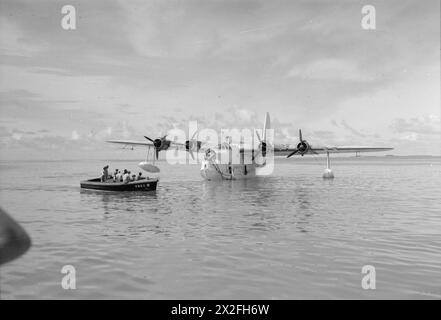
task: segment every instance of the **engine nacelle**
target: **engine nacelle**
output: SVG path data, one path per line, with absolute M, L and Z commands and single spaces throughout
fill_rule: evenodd
M 199 151 L 201 147 L 202 143 L 201 141 L 190 140 L 186 140 L 188 141 L 185 141 L 185 147 L 187 151 L 191 151 L 189 150 L 195 151 Z
M 153 142 L 154 147 L 157 149 L 161 149 L 161 147 L 163 143 L 162 139 L 158 139 L 160 138 L 156 139 Z
M 304 140 L 297 144 L 297 149 L 299 154 L 300 153 L 302 156 L 310 150 L 310 146 L 308 142 L 305 140 Z

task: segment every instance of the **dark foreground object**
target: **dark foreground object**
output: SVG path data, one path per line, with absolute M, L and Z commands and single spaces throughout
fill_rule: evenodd
M 31 241 L 30 238 L 24 229 L 14 220 L 10 216 L 0 209 L 0 264 L 8 262 L 18 257 L 23 254 L 28 250 L 31 245 Z
M 157 186 L 158 179 L 144 179 L 130 182 L 126 183 L 120 182 L 113 182 L 111 179 L 107 182 L 101 182 L 101 178 L 96 178 L 94 179 L 86 180 L 80 182 L 81 188 L 90 189 L 109 191 L 152 191 L 156 190 Z

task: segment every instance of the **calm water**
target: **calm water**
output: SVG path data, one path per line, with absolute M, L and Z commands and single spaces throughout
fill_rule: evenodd
M 24 256 L 2 267 L 0 271 L 1 299 L 133 298 L 137 299 L 178 298 L 196 299 L 245 298 L 255 299 L 342 298 L 441 298 L 441 158 L 354 158 L 334 160 L 333 165 L 336 177 L 333 181 L 322 180 L 324 159 L 306 158 L 277 159 L 275 174 L 262 180 L 209 182 L 201 180 L 198 166 L 171 166 L 161 162 L 161 180 L 156 192 L 148 194 L 124 194 L 79 190 L 79 180 L 96 175 L 104 161 L 0 162 L 1 206 L 25 227 L 33 239 L 33 247 Z M 76 268 L 77 290 L 61 289 L 61 267 L 69 264 Z M 376 267 L 376 290 L 364 290 L 361 286 L 361 267 L 368 264 Z M 112 161 L 110 167 L 136 169 L 137 161 Z

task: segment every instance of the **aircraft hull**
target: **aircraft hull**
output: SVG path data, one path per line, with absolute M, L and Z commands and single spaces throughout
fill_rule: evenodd
M 236 165 L 220 164 L 214 163 L 210 161 L 204 160 L 202 163 L 200 171 L 201 176 L 206 180 L 234 180 L 247 179 L 252 178 L 256 176 L 256 166 L 252 164 L 245 165 L 241 164 Z

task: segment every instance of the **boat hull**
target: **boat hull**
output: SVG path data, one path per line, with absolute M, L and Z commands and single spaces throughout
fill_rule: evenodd
M 111 182 L 101 182 L 100 179 L 92 179 L 90 180 L 81 181 L 80 184 L 81 188 L 86 189 L 100 190 L 107 191 L 119 191 L 117 192 L 126 191 L 154 191 L 157 187 L 158 179 L 143 179 L 138 181 L 134 181 L 126 183 L 109 181 Z

